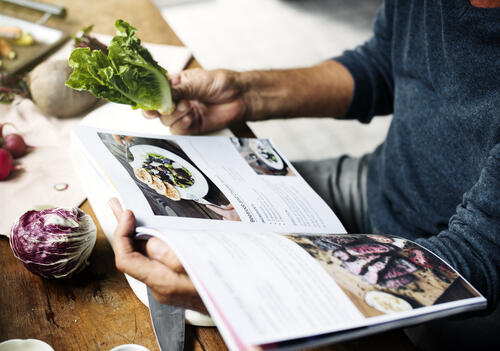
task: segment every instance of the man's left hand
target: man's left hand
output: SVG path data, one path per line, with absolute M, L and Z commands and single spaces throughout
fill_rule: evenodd
M 133 238 L 136 223 L 134 213 L 129 210 L 123 210 L 118 200 L 114 198 L 108 202 L 118 222 L 114 235 L 115 264 L 119 270 L 146 284 L 151 290 L 157 301 L 161 303 L 199 311 L 203 313 L 208 313 L 193 284 L 176 255 L 164 242 L 157 238 L 151 238 L 144 244 Z

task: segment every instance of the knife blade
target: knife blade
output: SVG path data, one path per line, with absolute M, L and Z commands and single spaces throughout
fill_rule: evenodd
M 150 314 L 157 341 L 161 350 L 164 351 L 184 351 L 185 329 L 185 310 L 181 308 L 167 305 L 159 303 L 154 297 L 148 286 L 147 290 Z

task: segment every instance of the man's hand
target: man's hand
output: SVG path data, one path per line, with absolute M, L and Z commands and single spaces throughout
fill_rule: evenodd
M 354 81 L 348 70 L 341 63 L 330 60 L 311 67 L 297 69 L 239 72 L 224 70 L 207 71 L 202 69 L 187 70 L 170 77 L 173 97 L 177 104 L 176 110 L 171 115 L 162 115 L 157 111 L 144 111 L 145 118 L 160 118 L 163 123 L 171 128 L 173 134 L 197 134 L 221 129 L 236 121 L 255 121 L 273 118 L 308 117 L 341 117 L 348 109 L 354 90 Z
M 223 220 L 237 221 L 241 221 L 241 219 L 237 212 L 232 204 L 230 204 L 226 206 L 218 206 L 206 205 L 206 207 L 213 211 L 221 216 L 222 216 Z
M 119 270 L 145 283 L 151 290 L 155 298 L 161 303 L 172 305 L 208 313 L 194 286 L 174 252 L 164 242 L 157 238 L 150 238 L 140 249 L 141 242 L 135 241 L 132 236 L 135 229 L 135 215 L 129 210 L 123 210 L 117 199 L 113 198 L 108 202 L 118 222 L 114 235 L 115 264 Z
M 238 80 L 239 73 L 227 70 L 219 70 L 207 71 L 200 69 L 192 69 L 170 76 L 173 97 L 177 102 L 176 110 L 171 115 L 162 115 L 157 111 L 144 111 L 144 117 L 149 118 L 160 118 L 163 124 L 170 126 L 172 133 L 177 134 L 196 134 L 221 129 L 238 120 L 242 120 L 246 111 L 246 107 L 243 101 L 243 88 Z
M 127 142 L 129 142 L 133 141 L 134 137 L 132 136 L 124 136 L 116 134 L 113 134 L 112 136 L 115 141 L 122 146 L 125 147 Z

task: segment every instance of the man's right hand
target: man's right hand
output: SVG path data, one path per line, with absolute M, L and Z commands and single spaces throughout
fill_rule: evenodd
M 163 115 L 156 111 L 144 111 L 145 118 L 160 118 L 163 123 L 171 128 L 173 134 L 199 134 L 224 128 L 235 122 L 242 121 L 257 121 L 272 118 L 313 117 L 342 117 L 348 108 L 354 91 L 354 81 L 348 70 L 341 63 L 330 60 L 308 68 L 281 70 L 238 72 L 227 70 L 214 70 L 192 69 L 181 72 L 170 77 L 173 98 L 177 103 L 177 109 L 170 115 Z
M 190 69 L 171 76 L 170 79 L 173 97 L 177 104 L 176 109 L 171 115 L 163 115 L 156 111 L 143 111 L 145 118 L 160 118 L 161 122 L 170 127 L 173 134 L 197 134 L 221 129 L 236 121 L 244 119 L 248 107 L 244 104 L 242 83 L 238 79 L 240 73 L 228 70 L 216 70 L 208 71 L 201 69 Z

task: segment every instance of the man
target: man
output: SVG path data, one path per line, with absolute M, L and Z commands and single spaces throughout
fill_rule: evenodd
M 463 347 L 469 342 L 475 346 L 499 340 L 495 330 L 499 323 L 498 302 L 500 291 L 500 0 L 434 0 L 390 1 L 382 6 L 375 21 L 373 37 L 362 46 L 330 61 L 308 68 L 290 70 L 244 72 L 191 70 L 172 77 L 173 94 L 179 105 L 173 115 L 161 115 L 153 110 L 144 114 L 149 118 L 159 118 L 177 134 L 195 134 L 222 128 L 234 122 L 305 116 L 351 118 L 367 123 L 375 116 L 393 113 L 394 117 L 385 142 L 371 154 L 357 160 L 346 156 L 333 160 L 295 163 L 298 170 L 335 211 L 350 232 L 397 234 L 416 241 L 446 260 L 487 297 L 489 307 L 484 316 L 462 321 L 438 321 L 407 332 L 421 348 L 429 349 L 450 346 L 453 342 Z M 135 251 L 129 236 L 133 228 L 133 215 L 113 203 L 120 222 L 115 234 L 116 266 L 152 287 L 160 301 L 203 310 L 203 305 L 179 262 L 168 247 L 156 240 L 148 242 L 145 256 Z M 132 258 L 143 261 L 144 265 L 136 265 Z

